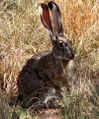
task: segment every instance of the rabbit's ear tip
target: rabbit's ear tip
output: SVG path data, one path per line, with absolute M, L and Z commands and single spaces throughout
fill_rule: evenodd
M 52 9 L 53 7 L 52 2 L 51 0 L 48 4 L 49 8 Z
M 39 3 L 38 6 L 39 7 L 43 8 L 47 8 L 47 5 L 43 3 Z
M 42 3 L 39 5 L 43 8 L 47 8 L 47 5 L 43 3 Z
M 48 6 L 51 10 L 54 6 L 58 6 L 57 5 L 55 2 L 51 1 L 48 3 Z
M 39 14 L 42 15 L 43 9 L 48 7 L 47 6 L 47 5 L 43 3 L 39 3 L 38 6 Z

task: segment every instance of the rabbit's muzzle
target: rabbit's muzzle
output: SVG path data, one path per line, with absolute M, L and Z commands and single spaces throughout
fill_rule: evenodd
M 75 54 L 71 53 L 69 56 L 70 59 L 74 59 L 75 58 Z
M 71 47 L 70 48 L 66 48 L 64 52 L 66 58 L 70 60 L 75 58 L 75 53 Z

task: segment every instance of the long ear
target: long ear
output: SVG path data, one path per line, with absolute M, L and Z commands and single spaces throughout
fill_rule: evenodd
M 50 9 L 53 19 L 53 29 L 57 36 L 57 34 L 59 34 L 63 35 L 63 28 L 61 16 L 61 12 L 60 9 L 57 4 L 52 1 L 51 0 L 48 4 L 48 6 Z
M 40 16 L 42 23 L 44 26 L 46 28 L 53 34 L 52 26 L 50 17 L 49 10 L 48 6 L 46 4 L 42 3 L 41 5 L 40 3 Z

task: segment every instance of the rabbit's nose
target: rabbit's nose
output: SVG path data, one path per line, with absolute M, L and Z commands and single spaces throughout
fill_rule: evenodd
M 75 58 L 75 54 L 72 54 L 72 57 Z
M 74 59 L 75 58 L 75 54 L 73 52 L 71 55 L 71 59 Z

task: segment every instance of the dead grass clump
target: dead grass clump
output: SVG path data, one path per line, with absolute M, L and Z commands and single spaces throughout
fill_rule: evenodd
M 42 49 L 42 46 L 39 47 L 39 45 L 42 41 L 40 40 L 43 38 L 41 33 L 40 35 L 39 24 L 39 23 L 37 11 L 37 2 L 33 2 L 33 7 L 32 5 L 32 1 L 27 4 L 27 2 L 25 1 L 20 1 L 20 2 L 16 0 L 17 7 L 16 9 L 14 8 L 10 10 L 8 7 L 4 8 L 6 9 L 1 9 L 1 16 L 3 17 L 0 17 L 0 57 L 1 55 L 0 64 L 0 74 L 2 77 L 4 85 L 3 87 L 7 92 L 10 96 L 14 94 L 15 93 L 17 77 L 18 73 L 21 69 L 27 59 L 32 55 Z M 12 5 L 12 0 L 8 0 L 10 1 L 5 1 L 7 6 L 11 3 Z M 0 5 L 2 6 L 4 3 L 4 1 L 2 1 Z

